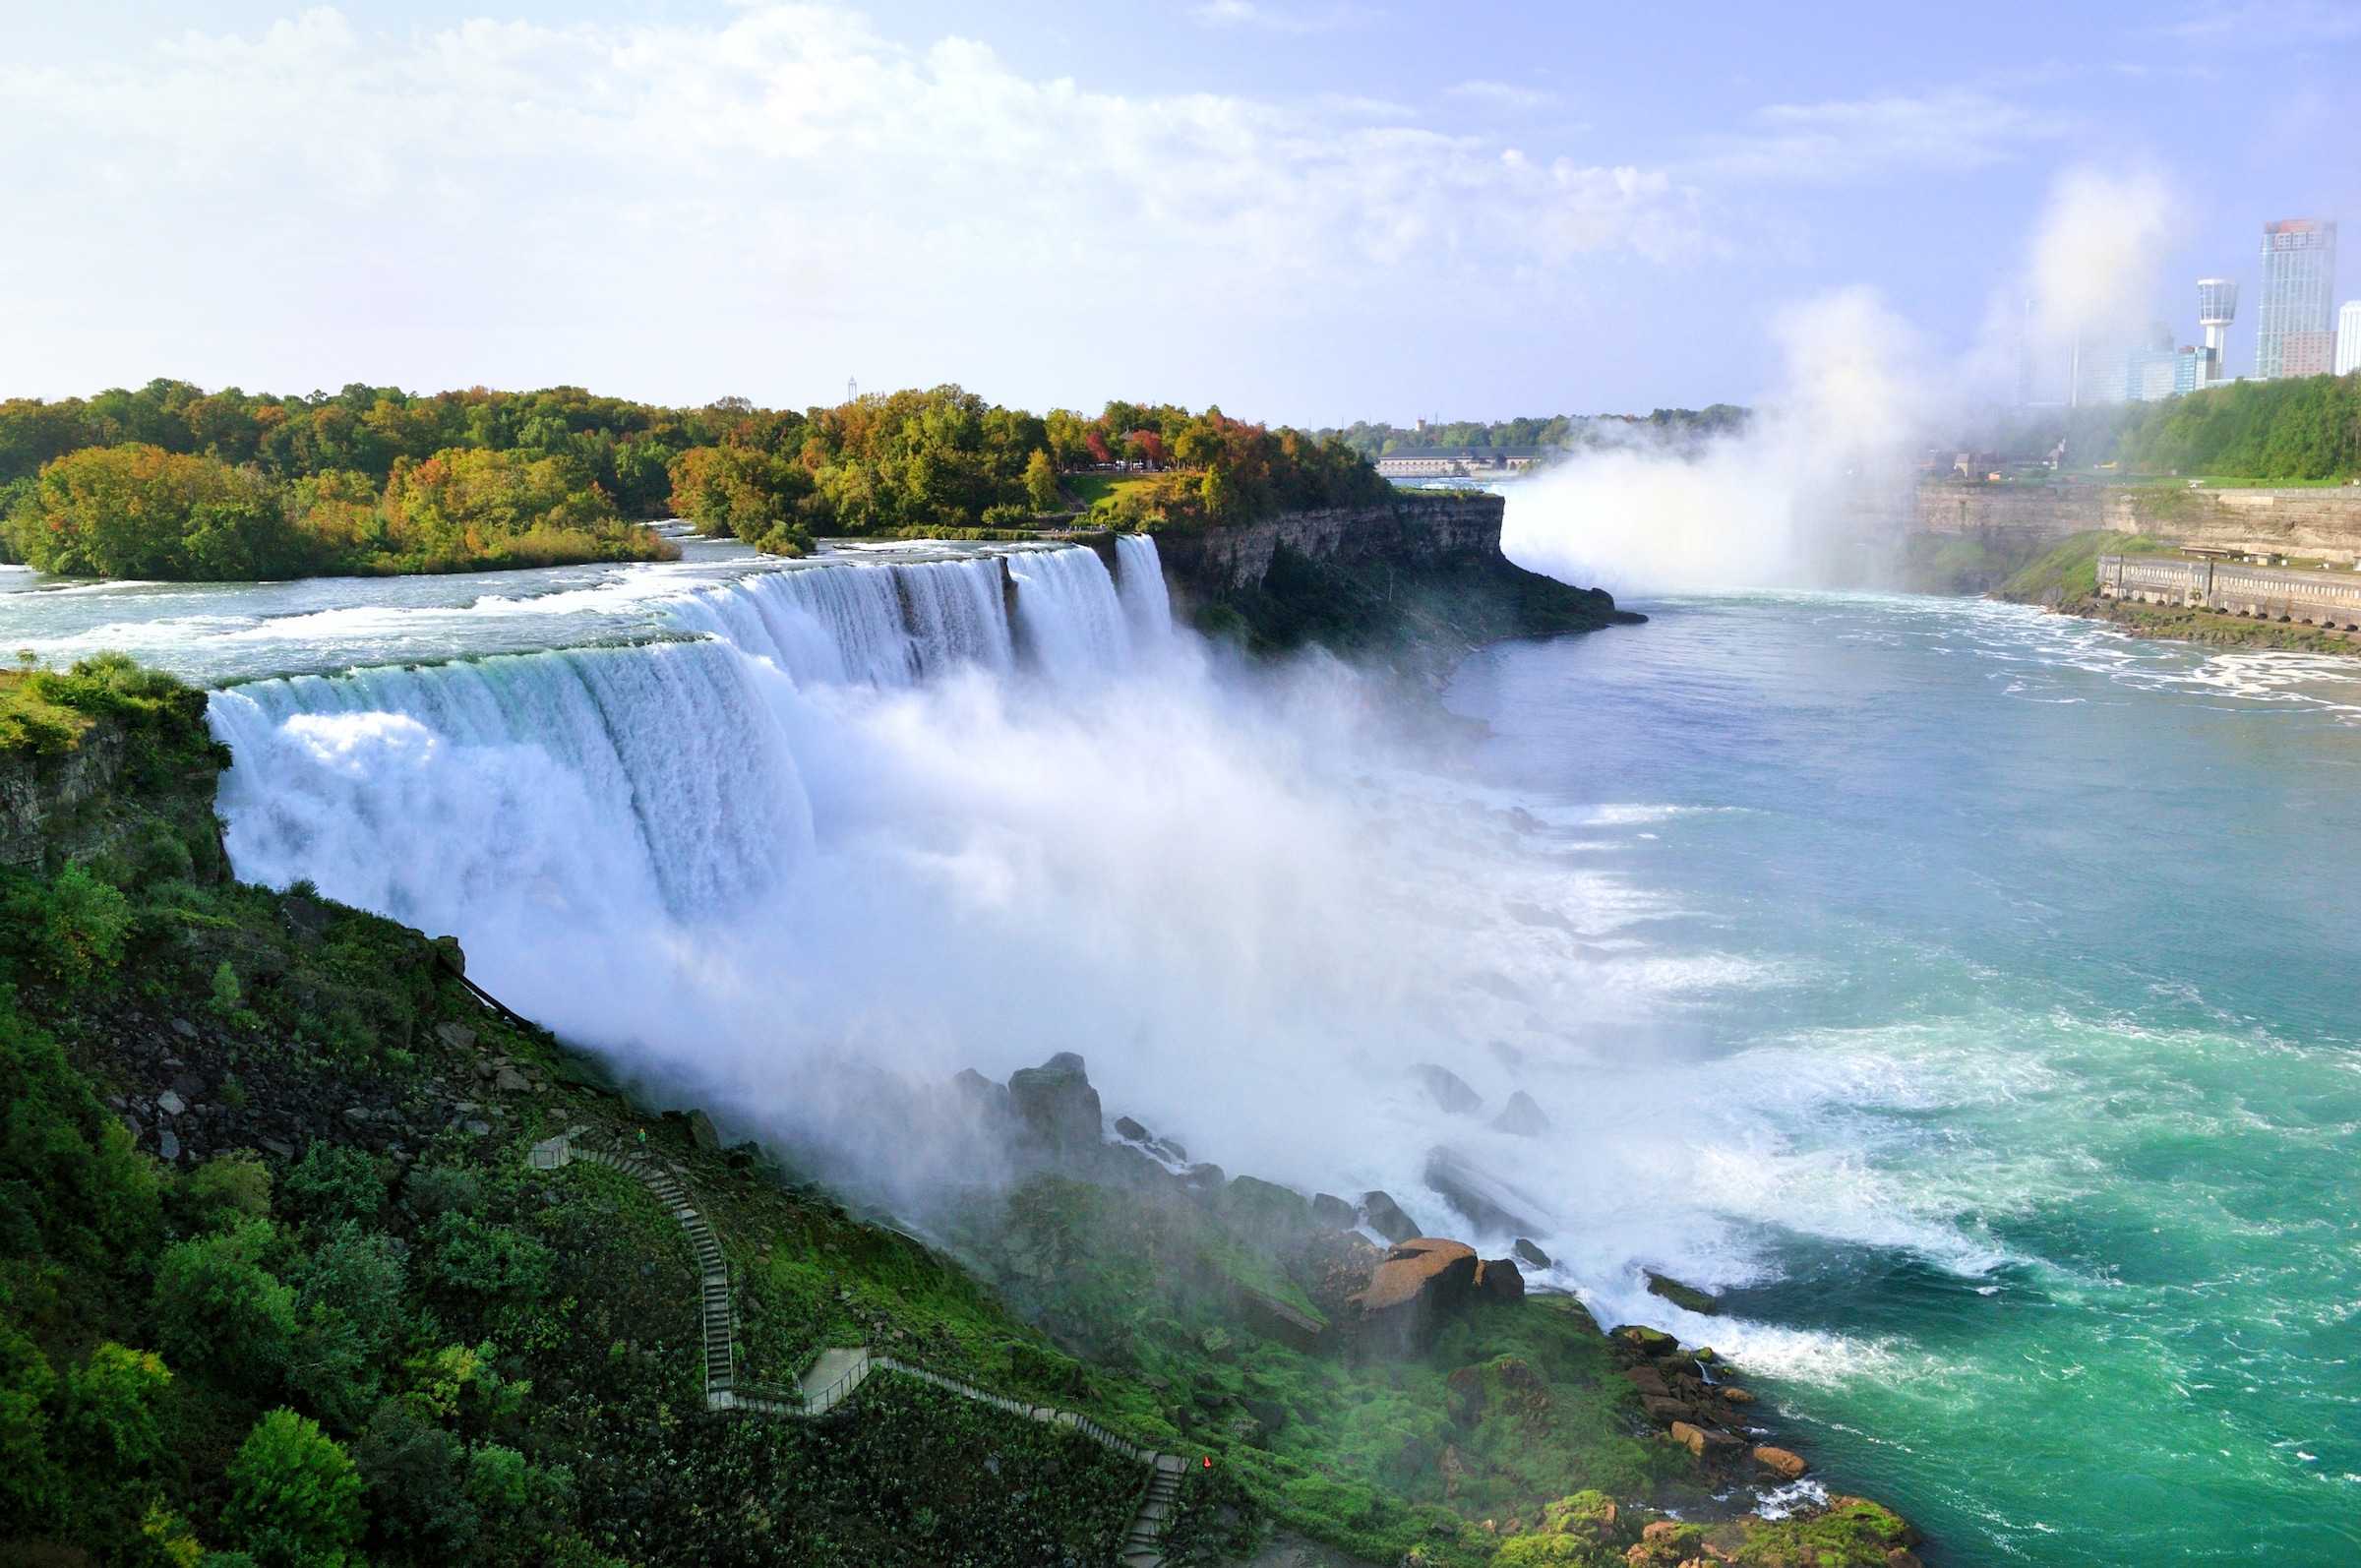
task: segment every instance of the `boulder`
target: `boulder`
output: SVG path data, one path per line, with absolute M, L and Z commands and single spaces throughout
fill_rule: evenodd
M 1674 1399 L 1657 1396 L 1643 1396 L 1641 1403 L 1644 1411 L 1651 1420 L 1665 1426 L 1688 1418 L 1692 1413 L 1684 1402 Z
M 1482 1107 L 1482 1098 L 1466 1082 L 1444 1067 L 1429 1062 L 1413 1066 L 1412 1072 L 1438 1107 L 1450 1115 L 1475 1115 Z
M 1454 1421 L 1463 1426 L 1474 1426 L 1482 1420 L 1487 1402 L 1487 1396 L 1482 1367 L 1468 1364 L 1455 1370 L 1448 1377 L 1446 1385 L 1448 1410 Z
M 1128 1116 L 1118 1117 L 1114 1123 L 1114 1127 L 1119 1136 L 1136 1143 L 1148 1143 L 1152 1141 L 1150 1133 L 1144 1125 Z
M 1304 1354 L 1315 1354 L 1324 1347 L 1325 1322 L 1281 1297 L 1241 1285 L 1237 1288 L 1238 1306 L 1241 1320 L 1248 1329 L 1259 1336 Z
M 1399 1244 L 1418 1236 L 1420 1229 L 1388 1194 L 1380 1189 L 1364 1193 L 1362 1209 L 1369 1227 L 1392 1243 Z
M 1266 1246 L 1282 1250 L 1312 1232 L 1313 1212 L 1304 1197 L 1289 1188 L 1242 1175 L 1230 1182 L 1223 1194 L 1223 1215 L 1235 1229 Z
M 1382 1356 L 1408 1356 L 1424 1344 L 1440 1312 L 1464 1303 L 1470 1295 L 1480 1263 L 1473 1249 L 1463 1243 L 1436 1238 L 1415 1237 L 1392 1248 L 1374 1272 L 1367 1288 L 1351 1299 L 1358 1315 L 1363 1351 Z
M 1713 1391 L 1724 1401 L 1736 1406 L 1750 1405 L 1756 1402 L 1756 1396 L 1748 1390 L 1725 1384 L 1717 1384 Z
M 1653 1271 L 1645 1271 L 1649 1292 L 1685 1309 L 1703 1315 L 1716 1315 L 1720 1304 L 1715 1297 L 1704 1292 Z
M 1521 1090 L 1512 1094 L 1503 1112 L 1489 1123 L 1492 1129 L 1520 1136 L 1538 1137 L 1550 1129 L 1552 1123 L 1529 1094 Z
M 1315 1228 L 1324 1231 L 1349 1231 L 1358 1224 L 1359 1215 L 1354 1206 L 1342 1199 L 1326 1193 L 1318 1193 L 1311 1199 L 1311 1210 Z
M 1621 1374 L 1642 1395 L 1669 1398 L 1671 1391 L 1655 1367 L 1641 1365 L 1627 1368 Z
M 1642 1325 L 1622 1325 L 1611 1331 L 1611 1336 L 1632 1346 L 1651 1357 L 1667 1356 L 1677 1351 L 1678 1343 L 1675 1337 L 1657 1329 Z
M 1686 1447 L 1696 1457 L 1702 1459 L 1707 1451 L 1707 1436 L 1703 1429 L 1687 1421 L 1675 1419 L 1667 1429 L 1672 1439 Z
M 1083 1058 L 1072 1053 L 1059 1053 L 1041 1067 L 1021 1069 L 1011 1075 L 1007 1086 L 1010 1108 L 1033 1137 L 1053 1151 L 1064 1153 L 1095 1149 L 1103 1140 L 1101 1101 L 1096 1090 L 1088 1083 Z
M 1511 1250 L 1513 1256 L 1526 1265 L 1539 1269 L 1546 1269 L 1552 1266 L 1548 1255 L 1530 1239 L 1520 1236 L 1515 1241 Z
M 1808 1467 L 1804 1460 L 1790 1451 L 1771 1446 L 1759 1446 L 1752 1450 L 1752 1456 L 1763 1469 L 1789 1482 L 1799 1479 L 1807 1473 Z
M 1522 1274 L 1514 1261 L 1504 1258 L 1482 1261 L 1476 1283 L 1481 1294 L 1492 1301 L 1512 1304 L 1525 1298 L 1526 1290 Z
M 952 1081 L 953 1091 L 987 1128 L 1002 1128 L 1013 1116 L 1007 1088 L 985 1077 L 973 1068 L 961 1069 Z
M 450 1049 L 462 1052 L 472 1050 L 478 1038 L 477 1032 L 457 1023 L 448 1022 L 437 1025 L 434 1034 Z
M 708 1115 L 699 1109 L 689 1113 L 689 1126 L 694 1144 L 697 1149 L 705 1151 L 718 1151 L 722 1145 L 717 1130 Z
M 1535 1219 L 1542 1206 L 1536 1201 L 1489 1175 L 1451 1149 L 1431 1149 L 1423 1173 L 1424 1184 L 1481 1230 L 1494 1234 L 1517 1235 L 1555 1229 Z

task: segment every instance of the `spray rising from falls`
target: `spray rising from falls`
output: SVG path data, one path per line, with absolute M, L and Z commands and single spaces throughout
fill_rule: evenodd
M 1750 1268 L 1713 1195 L 1667 1185 L 1659 1155 L 1662 1107 L 1690 1070 L 1662 1060 L 1645 1017 L 1657 993 L 1699 983 L 1612 945 L 1652 912 L 1646 899 L 1570 862 L 1587 824 L 1544 820 L 1403 761 L 1371 718 L 1357 676 L 1316 659 L 1277 678 L 1224 673 L 1203 642 L 1174 631 L 1152 541 L 1120 539 L 1114 573 L 1090 550 L 756 571 L 683 592 L 670 618 L 699 637 L 243 684 L 216 696 L 212 721 L 237 757 L 220 795 L 239 874 L 277 885 L 308 877 L 327 894 L 463 940 L 473 974 L 507 1001 L 608 1056 L 655 1093 L 707 1106 L 730 1131 L 772 1139 L 848 1186 L 914 1208 L 942 1182 L 975 1180 L 983 1156 L 937 1091 L 964 1066 L 998 1077 L 1062 1050 L 1084 1054 L 1107 1100 L 1232 1170 L 1338 1192 L 1384 1187 L 1438 1233 L 1535 1236 L 1621 1317 L 1639 1310 L 1641 1258 L 1710 1284 Z M 1521 1090 L 1566 1123 L 1541 1136 L 1454 1113 L 1423 1066 L 1445 1067 L 1495 1109 Z

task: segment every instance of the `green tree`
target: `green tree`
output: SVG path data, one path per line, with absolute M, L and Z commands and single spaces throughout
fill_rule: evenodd
M 311 567 L 311 555 L 299 533 L 288 524 L 277 490 L 259 474 L 210 457 L 170 452 L 152 445 L 129 444 L 77 451 L 43 466 L 33 491 L 13 510 L 9 526 L 17 555 L 36 569 L 65 574 L 174 579 L 227 579 L 298 574 Z
M 463 1449 L 450 1432 L 410 1413 L 399 1401 L 389 1401 L 374 1414 L 354 1452 L 373 1528 L 373 1545 L 395 1562 L 439 1565 L 460 1556 L 475 1542 L 479 1521 L 462 1474 Z
M 109 1269 L 148 1250 L 159 1216 L 155 1178 L 137 1156 L 127 1129 L 99 1102 L 88 1079 L 69 1064 L 54 1039 L 23 1020 L 0 990 L 0 1253 L 19 1259 L 44 1257 Z
M 224 1534 L 263 1568 L 343 1568 L 367 1527 L 361 1480 L 345 1451 L 309 1419 L 283 1407 L 265 1416 L 249 1433 L 226 1470 L 232 1492 L 221 1517 Z
M 1046 450 L 1036 449 L 1028 460 L 1024 471 L 1023 480 L 1027 494 L 1036 512 L 1056 511 L 1061 500 L 1058 472 Z
M 288 1381 L 332 1427 L 348 1430 L 357 1425 L 360 1413 L 375 1401 L 380 1387 L 379 1364 L 402 1330 L 406 1270 L 398 1241 L 348 1222 L 302 1262 L 297 1273 L 296 1330 Z
M 205 1373 L 227 1385 L 250 1390 L 276 1389 L 286 1371 L 295 1328 L 294 1294 L 259 1261 L 274 1239 L 274 1228 L 266 1220 L 247 1220 L 228 1232 L 192 1238 L 167 1249 L 158 1260 L 151 1307 L 158 1345 L 174 1364 Z
M 49 1450 L 49 1397 L 56 1380 L 54 1370 L 37 1346 L 5 1320 L 0 1320 L 0 1537 L 19 1537 L 40 1531 L 55 1513 L 65 1481 L 64 1474 Z

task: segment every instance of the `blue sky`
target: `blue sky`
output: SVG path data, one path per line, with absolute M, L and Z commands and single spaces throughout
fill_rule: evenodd
M 2000 321 L 2030 291 L 2161 317 L 2192 337 L 2196 276 L 2242 276 L 2251 292 L 2230 364 L 2249 366 L 2259 226 L 2272 216 L 2342 216 L 2348 231 L 2339 297 L 2361 296 L 2361 5 L 1804 7 L 1260 4 L 949 6 L 346 0 L 339 8 L 237 2 L 16 7 L 0 27 L 8 239 L 0 248 L 0 392 L 56 395 L 162 375 L 289 391 L 364 379 L 419 387 L 575 383 L 659 400 L 834 401 L 851 376 L 868 389 L 950 381 L 1031 407 L 1160 397 L 1296 423 L 1624 410 L 1776 396 L 1786 375 L 1775 323 L 1831 291 L 1869 288 L 1907 328 L 1892 351 L 1916 375 L 1976 391 L 2009 381 Z

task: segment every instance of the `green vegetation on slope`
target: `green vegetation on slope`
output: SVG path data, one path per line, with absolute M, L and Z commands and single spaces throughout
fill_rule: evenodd
M 999 1288 L 898 1232 L 867 1224 L 685 1116 L 639 1113 L 548 1037 L 488 1010 L 460 984 L 457 946 L 293 887 L 284 893 L 229 881 L 210 805 L 223 754 L 204 730 L 202 694 L 114 659 L 0 682 L 0 800 L 47 792 L 53 807 L 15 815 L 0 892 L 0 1563 L 246 1568 L 649 1563 L 1059 1565 L 1108 1561 L 1140 1494 L 1141 1469 L 1080 1436 L 883 1374 L 823 1421 L 744 1418 L 704 1409 L 696 1261 L 673 1217 L 641 1182 L 591 1162 L 535 1172 L 523 1150 L 560 1130 L 647 1147 L 681 1172 L 729 1254 L 747 1375 L 788 1381 L 827 1346 L 869 1345 L 1011 1396 L 1087 1411 L 1115 1428 L 1196 1459 L 1173 1539 L 1208 1562 L 1253 1548 L 1268 1517 L 1393 1563 L 1652 1562 L 1696 1543 L 1645 1505 L 1680 1499 L 1701 1507 L 1717 1479 L 1636 1417 L 1615 1349 L 1568 1299 L 1502 1300 L 1450 1317 L 1416 1357 L 1391 1361 L 1304 1348 L 1274 1322 L 1339 1323 L 1350 1270 L 1309 1271 L 1268 1228 L 1284 1190 L 1240 1180 L 1218 1206 L 1118 1180 L 1045 1175 L 964 1209 L 957 1237 Z M 1825 1516 L 1716 1525 L 1740 1561 L 1876 1567 L 1904 1537 L 1891 1516 L 1853 1504 Z
M 1658 408 L 1645 416 L 1625 415 L 1529 417 L 1498 421 L 1450 421 L 1404 429 L 1382 422 L 1361 422 L 1320 436 L 1335 435 L 1354 451 L 1373 458 L 1407 451 L 1581 449 L 1627 445 L 1637 442 L 1685 446 L 1715 437 L 1742 433 L 1751 421 L 1753 411 L 1736 405 L 1715 404 L 1703 410 Z

